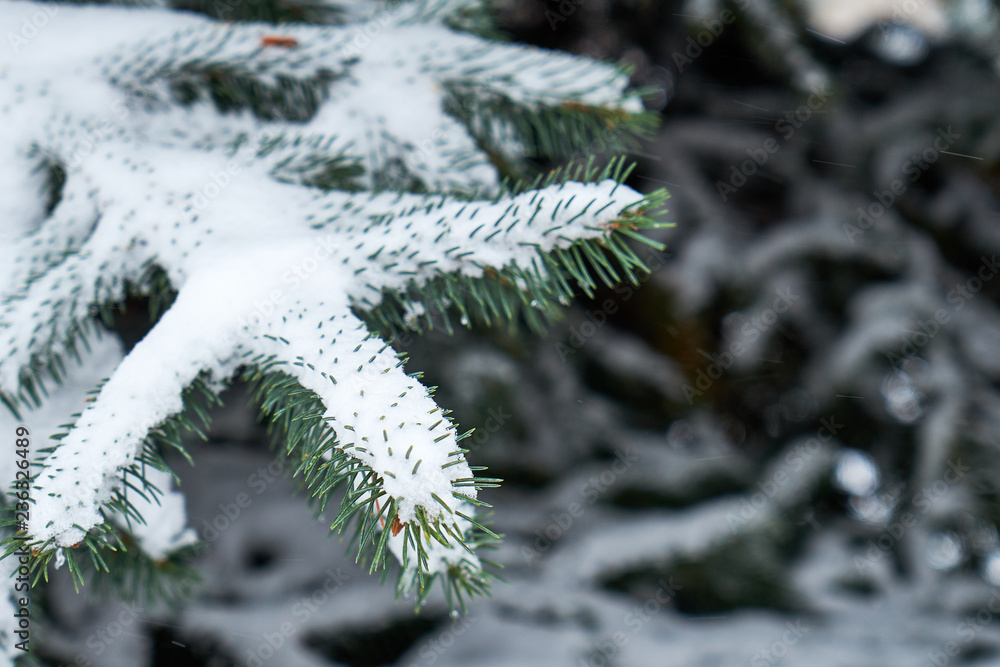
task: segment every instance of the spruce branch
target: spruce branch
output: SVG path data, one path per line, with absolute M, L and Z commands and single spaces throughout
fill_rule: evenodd
M 499 537 L 490 530 L 478 491 L 500 483 L 468 464 L 462 433 L 386 341 L 404 329 L 434 326 L 431 311 L 456 314 L 462 324 L 524 321 L 538 329 L 575 295 L 648 272 L 631 245 L 635 242 L 661 247 L 642 233 L 657 226 L 666 193 L 641 194 L 626 186 L 628 161 L 573 164 L 526 182 L 503 182 L 501 175 L 528 173 L 530 158 L 567 156 L 606 131 L 639 132 L 650 126 L 621 69 L 573 56 L 496 42 L 454 30 L 473 21 L 472 0 L 427 0 L 384 4 L 379 12 L 344 13 L 344 26 L 221 24 L 199 17 L 149 9 L 64 8 L 72 23 L 55 22 L 37 35 L 33 53 L 55 53 L 69 31 L 78 37 L 72 78 L 61 61 L 26 55 L 0 74 L 0 171 L 10 242 L 0 246 L 0 398 L 16 415 L 41 422 L 44 437 L 53 436 L 36 462 L 28 533 L 6 538 L 6 556 L 22 536 L 32 545 L 34 578 L 47 578 L 49 565 L 65 563 L 78 583 L 91 576 L 159 593 L 191 583 L 181 561 L 194 547 L 166 454 L 188 455 L 182 437 L 208 423 L 205 408 L 234 377 L 250 382 L 262 413 L 318 511 L 336 507 L 330 530 L 353 529 L 358 559 L 385 573 L 388 552 L 403 565 L 397 589 L 426 596 L 437 579 L 455 605 L 487 590 L 493 574 L 479 552 Z M 150 298 L 156 324 L 127 355 L 99 333 L 131 293 Z M 15 23 L 34 3 L 0 4 L 0 26 Z M 51 409 L 59 422 L 40 418 Z

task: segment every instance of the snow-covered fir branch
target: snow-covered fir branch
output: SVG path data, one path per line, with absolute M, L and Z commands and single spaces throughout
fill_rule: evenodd
M 0 396 L 13 413 L 57 440 L 37 468 L 27 535 L 41 568 L 86 553 L 97 569 L 109 569 L 100 554 L 104 546 L 136 544 L 150 561 L 161 561 L 193 541 L 162 456 L 195 421 L 198 394 L 213 397 L 236 376 L 250 381 L 315 501 L 323 508 L 338 487 L 345 492 L 333 527 L 355 522 L 374 571 L 391 550 L 403 563 L 402 587 L 425 585 L 438 574 L 459 598 L 487 587 L 475 546 L 493 534 L 475 516 L 478 489 L 497 483 L 468 464 L 457 427 L 386 341 L 396 329 L 432 324 L 429 305 L 457 308 L 465 322 L 547 317 L 579 287 L 631 278 L 644 267 L 624 239 L 652 226 L 664 194 L 644 196 L 623 185 L 624 162 L 567 169 L 527 186 L 502 187 L 500 175 L 526 175 L 530 156 L 557 156 L 604 128 L 641 129 L 646 121 L 621 69 L 577 57 L 491 41 L 449 26 L 476 2 L 428 1 L 379 6 L 340 26 L 231 24 L 162 9 L 90 7 L 12 2 L 0 6 L 0 33 L 12 35 L 0 61 L 0 201 L 4 239 L 0 252 Z M 94 344 L 95 318 L 131 294 L 146 295 L 167 307 L 149 333 L 126 355 L 113 343 Z

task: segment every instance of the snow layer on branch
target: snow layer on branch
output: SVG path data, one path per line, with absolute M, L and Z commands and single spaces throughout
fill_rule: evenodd
M 637 101 L 621 101 L 626 78 L 613 68 L 575 57 L 487 41 L 421 20 L 446 18 L 460 3 L 425 3 L 375 15 L 365 24 L 333 27 L 216 24 L 202 17 L 158 10 L 57 6 L 44 29 L 0 58 L 0 182 L 15 186 L 0 203 L 8 239 L 0 272 L 0 392 L 23 399 L 25 372 L 67 352 L 76 326 L 90 318 L 92 306 L 124 298 L 127 283 L 145 289 L 151 266 L 162 269 L 179 296 L 146 337 L 115 368 L 109 379 L 50 457 L 34 491 L 31 537 L 66 548 L 104 520 L 105 507 L 140 453 L 149 431 L 183 410 L 182 393 L 198 378 L 219 387 L 247 363 L 284 372 L 321 398 L 338 446 L 374 471 L 403 523 L 415 520 L 419 508 L 465 535 L 470 523 L 460 517 L 455 492 L 476 497 L 453 427 L 417 379 L 407 376 L 393 351 L 365 328 L 350 308 L 378 305 L 384 290 L 402 291 L 444 276 L 483 277 L 486 268 L 514 267 L 545 282 L 547 270 L 537 254 L 608 234 L 607 226 L 644 200 L 638 193 L 615 182 L 571 183 L 485 201 L 408 194 L 325 191 L 301 186 L 309 174 L 323 171 L 326 159 L 363 165 L 368 185 L 393 168 L 418 177 L 425 187 L 444 189 L 496 188 L 497 174 L 467 130 L 444 110 L 449 88 L 513 103 L 527 113 L 568 103 L 635 112 Z M 202 84 L 219 72 L 277 87 L 292 79 L 320 90 L 318 112 L 301 123 L 265 122 L 244 111 L 222 115 L 204 100 L 180 107 L 172 97 L 171 85 Z M 135 534 L 154 558 L 188 542 L 180 497 L 163 487 L 162 506 L 133 499 L 148 515 Z M 42 6 L 14 1 L 0 5 L 0 27 L 15 26 Z M 437 568 L 466 558 L 465 552 L 434 546 L 428 560 Z M 399 554 L 403 537 L 389 539 L 389 549 Z
M 52 437 L 64 432 L 71 424 L 73 416 L 83 411 L 96 386 L 111 375 L 125 356 L 120 343 L 112 334 L 103 333 L 88 339 L 79 363 L 67 359 L 66 372 L 60 383 L 48 386 L 46 399 L 38 409 L 25 412 L 19 421 L 7 409 L 0 410 L 0 428 L 7 433 L 13 433 L 18 425 L 29 427 L 32 454 L 41 448 L 53 446 Z M 194 541 L 193 531 L 185 530 L 186 518 L 183 497 L 170 489 L 171 478 L 169 474 L 155 469 L 147 469 L 147 479 L 163 493 L 157 500 L 147 501 L 137 496 L 130 498 L 146 521 L 145 525 L 132 522 L 130 528 L 145 552 L 155 559 Z M 13 488 L 17 458 L 12 455 L 0 459 L 0 477 L 6 489 Z M 79 454 L 79 458 L 96 458 L 96 448 Z M 42 470 L 39 475 L 44 477 L 55 472 Z
M 470 475 L 465 463 L 442 474 L 448 453 L 457 449 L 453 434 L 443 427 L 438 435 L 427 415 L 434 406 L 422 386 L 375 352 L 385 345 L 369 338 L 348 310 L 348 297 L 370 297 L 372 288 L 398 288 L 449 272 L 481 277 L 484 267 L 515 263 L 529 268 L 538 252 L 607 233 L 603 226 L 643 197 L 611 181 L 594 184 L 570 183 L 491 202 L 456 202 L 440 196 L 320 194 L 272 180 L 258 165 L 247 165 L 203 210 L 188 210 L 214 158 L 222 169 L 222 158 L 210 153 L 188 153 L 146 147 L 141 151 L 106 140 L 116 151 L 85 158 L 77 168 L 102 213 L 67 258 L 52 264 L 7 304 L 6 318 L 10 355 L 0 366 L 7 387 L 12 387 L 18 369 L 59 339 L 59 333 L 96 298 L 87 287 L 100 282 L 107 266 L 121 266 L 123 276 L 137 279 L 141 268 L 154 259 L 181 292 L 171 309 L 125 359 L 48 464 L 67 468 L 58 478 L 42 480 L 32 530 L 35 537 L 71 546 L 83 537 L 79 527 L 98 524 L 101 506 L 120 483 L 119 472 L 133 462 L 146 432 L 182 408 L 180 393 L 201 373 L 220 381 L 232 375 L 248 354 L 272 356 L 291 365 L 309 358 L 314 368 L 288 366 L 292 373 L 322 397 L 343 425 L 353 427 L 376 448 L 359 457 L 383 477 L 388 492 L 400 501 L 400 520 L 412 519 L 415 506 L 425 506 L 434 517 L 444 512 L 430 494 L 451 499 L 452 483 Z M 380 408 L 358 422 L 334 411 L 363 402 L 331 384 L 340 367 L 348 380 L 363 378 L 371 367 L 384 374 L 363 400 Z M 412 390 L 407 400 L 399 400 L 399 424 L 428 429 L 424 437 L 402 434 L 418 447 L 412 463 L 400 456 L 408 447 L 398 446 L 394 458 L 379 422 L 396 397 Z M 52 217 L 58 221 L 65 208 L 76 213 L 73 180 Z M 29 248 L 49 231 L 48 226 L 14 241 L 19 248 Z M 38 327 L 54 318 L 57 322 L 51 341 L 37 338 Z M 328 331 L 331 346 L 340 334 L 340 348 L 323 348 Z M 84 456 L 100 441 L 101 457 Z M 81 487 L 86 498 L 66 497 Z M 416 474 L 414 462 L 426 459 Z M 123 165 L 106 158 L 117 154 Z
M 631 189 L 608 180 L 591 184 L 569 182 L 562 185 L 503 198 L 496 203 L 455 201 L 443 196 L 424 196 L 389 193 L 374 196 L 367 200 L 352 199 L 352 216 L 332 216 L 324 228 L 335 230 L 353 250 L 346 258 L 356 275 L 350 294 L 360 300 L 372 297 L 370 284 L 403 289 L 410 280 L 424 281 L 443 273 L 456 273 L 475 278 L 482 277 L 485 268 L 515 265 L 528 270 L 540 253 L 568 247 L 575 241 L 603 237 L 607 232 L 606 225 L 619 217 L 623 211 L 642 201 L 643 196 Z
M 125 248 L 133 248 L 133 267 L 152 260 L 137 249 L 160 249 L 154 260 L 166 269 L 180 296 L 148 335 L 127 356 L 48 463 L 65 469 L 60 476 L 42 480 L 32 524 L 33 536 L 70 546 L 83 538 L 78 526 L 89 527 L 100 522 L 100 508 L 120 482 L 119 471 L 132 463 L 147 432 L 182 409 L 181 393 L 201 374 L 221 382 L 251 357 L 273 359 L 323 400 L 342 445 L 381 476 L 387 492 L 399 501 L 400 521 L 412 520 L 416 506 L 425 507 L 431 516 L 444 516 L 432 494 L 450 500 L 455 481 L 472 476 L 466 464 L 446 466 L 457 446 L 451 424 L 441 418 L 423 386 L 400 369 L 394 354 L 348 311 L 348 296 L 358 297 L 376 288 L 401 287 L 410 281 L 424 282 L 444 272 L 480 276 L 485 266 L 531 265 L 538 252 L 607 233 L 602 226 L 642 199 L 639 194 L 612 181 L 594 184 L 571 183 L 502 199 L 496 203 L 456 202 L 440 197 L 384 195 L 355 197 L 342 193 L 315 194 L 248 173 L 187 224 L 162 225 L 155 218 L 127 227 L 120 222 L 144 217 L 142 204 L 155 190 L 128 172 L 93 170 L 92 183 L 102 192 L 104 216 L 80 251 L 36 281 L 11 306 L 19 315 L 13 323 L 44 317 L 54 292 L 63 303 L 72 303 L 74 285 L 82 285 L 80 275 L 112 261 Z M 28 328 L 13 327 L 12 349 L 31 350 Z M 191 182 L 191 172 L 176 162 L 169 175 L 173 183 Z M 330 223 L 316 231 L 304 223 L 322 213 Z M 101 457 L 84 455 L 100 447 Z M 80 313 L 83 302 L 68 310 Z

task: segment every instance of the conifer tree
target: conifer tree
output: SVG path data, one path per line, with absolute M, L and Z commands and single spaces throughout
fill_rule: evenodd
M 656 245 L 640 232 L 655 226 L 666 193 L 640 194 L 622 184 L 630 169 L 622 158 L 600 166 L 591 159 L 538 173 L 546 160 L 560 163 L 613 136 L 621 148 L 652 125 L 623 68 L 501 41 L 478 0 L 332 2 L 219 0 L 178 9 L 11 2 L 0 4 L 0 26 L 7 48 L 0 57 L 0 359 L 0 431 L 8 444 L 20 427 L 24 437 L 0 456 L 7 507 L 4 574 L 15 573 L 25 549 L 32 582 L 44 582 L 52 567 L 67 566 L 78 584 L 115 583 L 120 590 L 156 597 L 182 590 L 192 575 L 183 565 L 196 544 L 167 454 L 188 456 L 184 436 L 207 429 L 207 409 L 234 380 L 248 382 L 279 449 L 318 510 L 333 509 L 332 531 L 353 527 L 358 555 L 372 571 L 384 570 L 389 551 L 401 563 L 398 590 L 425 596 L 438 578 L 452 604 L 486 591 L 495 572 L 479 548 L 497 537 L 486 525 L 478 490 L 499 483 L 466 460 L 462 432 L 390 345 L 401 332 L 479 323 L 541 328 L 580 290 L 636 278 L 645 268 L 629 243 Z M 109 328 L 126 297 L 147 298 L 155 322 L 143 339 L 128 352 Z M 12 653 L 13 626 L 3 624 L 5 651 Z

